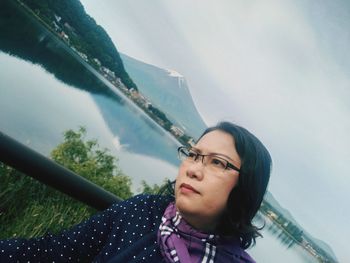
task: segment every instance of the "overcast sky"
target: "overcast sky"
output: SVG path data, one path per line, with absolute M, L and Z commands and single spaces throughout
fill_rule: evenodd
M 267 145 L 273 157 L 274 167 L 269 189 L 281 204 L 287 208 L 310 233 L 331 245 L 341 263 L 350 259 L 350 251 L 347 247 L 350 230 L 349 194 L 350 182 L 350 141 L 349 137 L 350 127 L 350 2 L 337 0 L 329 1 L 287 0 L 283 1 L 209 0 L 169 0 L 165 1 L 155 0 L 104 0 L 81 0 L 87 12 L 107 31 L 119 51 L 150 64 L 177 71 L 186 78 L 196 105 L 206 123 L 210 126 L 220 120 L 231 120 L 251 130 Z

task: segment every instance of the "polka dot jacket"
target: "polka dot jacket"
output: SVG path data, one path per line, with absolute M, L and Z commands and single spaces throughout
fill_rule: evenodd
M 40 238 L 26 239 L 9 239 L 0 241 L 0 262 L 110 262 L 121 262 L 125 263 L 134 262 L 162 262 L 163 260 L 157 242 L 157 231 L 161 221 L 161 218 L 167 205 L 174 199 L 169 196 L 138 195 L 130 199 L 115 204 L 106 210 L 92 217 L 86 221 L 73 227 L 57 235 L 48 234 Z

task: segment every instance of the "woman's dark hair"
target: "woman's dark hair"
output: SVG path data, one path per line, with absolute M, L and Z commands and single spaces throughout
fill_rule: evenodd
M 251 223 L 261 204 L 269 181 L 272 164 L 271 156 L 263 144 L 252 134 L 244 128 L 229 122 L 221 122 L 216 125 L 205 130 L 198 140 L 198 141 L 206 134 L 215 130 L 219 130 L 229 134 L 233 137 L 236 149 L 241 161 L 240 173 L 238 183 L 232 190 L 229 196 L 226 208 L 222 217 L 222 221 L 219 225 L 218 231 L 221 235 L 228 236 L 234 235 L 240 238 L 241 247 L 245 249 L 255 244 L 255 238 L 261 235 L 258 228 Z

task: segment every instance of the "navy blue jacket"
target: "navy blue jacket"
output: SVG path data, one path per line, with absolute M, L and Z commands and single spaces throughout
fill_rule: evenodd
M 40 238 L 26 239 L 16 239 L 0 240 L 0 262 L 101 262 L 121 262 L 125 263 L 134 262 L 164 262 L 157 241 L 157 231 L 160 224 L 162 215 L 169 202 L 173 201 L 173 197 L 167 196 L 138 195 L 132 198 L 113 205 L 106 210 L 73 227 L 57 235 L 48 234 Z M 238 247 L 233 249 L 234 253 L 232 262 L 251 262 L 249 257 L 244 250 Z
M 113 205 L 106 210 L 92 217 L 86 221 L 56 235 L 49 234 L 40 238 L 27 239 L 12 239 L 0 241 L 0 262 L 93 262 L 162 262 L 162 256 L 157 244 L 157 232 L 164 210 L 172 199 L 171 197 L 164 197 L 139 195 L 130 199 Z

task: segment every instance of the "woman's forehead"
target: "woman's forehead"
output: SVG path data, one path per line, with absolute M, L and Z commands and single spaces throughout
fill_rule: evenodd
M 234 139 L 231 135 L 225 132 L 219 130 L 215 130 L 206 134 L 198 141 L 194 147 L 196 149 L 202 152 L 207 154 L 209 153 L 213 153 L 222 154 L 228 156 L 230 159 L 237 160 L 237 156 L 239 158 L 237 151 L 236 151 Z

